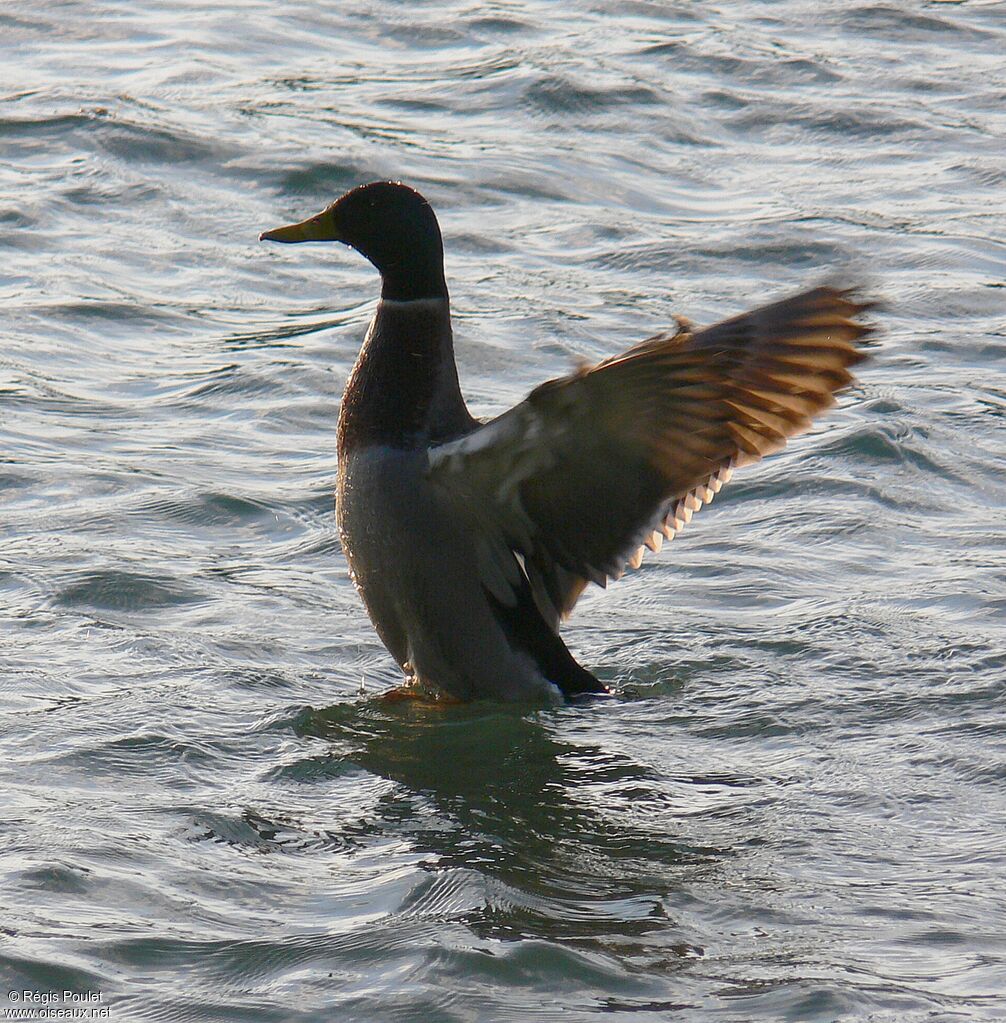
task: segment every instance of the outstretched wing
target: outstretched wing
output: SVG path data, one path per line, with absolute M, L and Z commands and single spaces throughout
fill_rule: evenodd
M 805 430 L 817 414 L 835 403 L 834 393 L 854 380 L 849 368 L 866 357 L 856 343 L 870 330 L 857 319 L 869 306 L 848 290 L 820 287 L 693 333 L 683 321 L 677 332 L 655 336 L 618 356 L 539 386 L 521 403 L 464 438 L 430 449 L 430 478 L 448 490 L 478 525 L 482 579 L 498 600 L 511 605 L 519 568 L 527 575 L 542 613 L 554 627 L 572 608 L 588 580 L 603 585 L 639 563 L 644 545 L 656 551 L 726 484 L 734 470 L 782 448 L 788 438 Z

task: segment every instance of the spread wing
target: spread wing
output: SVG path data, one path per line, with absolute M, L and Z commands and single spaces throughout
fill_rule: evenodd
M 480 544 L 479 566 L 485 586 L 504 604 L 512 605 L 520 571 L 529 579 L 540 610 L 553 627 L 570 612 L 588 580 L 602 585 L 640 563 L 643 545 L 658 551 L 664 539 L 672 539 L 730 478 L 733 471 L 782 448 L 788 438 L 805 430 L 815 416 L 835 403 L 834 393 L 854 380 L 849 368 L 866 357 L 857 343 L 870 330 L 857 319 L 870 306 L 850 292 L 823 286 L 695 332 L 682 321 L 677 332 L 658 335 L 615 357 L 539 386 L 522 403 L 463 438 L 430 449 L 429 476 L 450 493 L 476 524 Z

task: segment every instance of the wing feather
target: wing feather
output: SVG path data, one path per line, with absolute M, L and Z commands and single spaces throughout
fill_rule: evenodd
M 664 539 L 671 540 L 729 480 L 734 470 L 762 459 L 808 428 L 814 417 L 835 403 L 834 393 L 854 380 L 850 369 L 865 358 L 860 342 L 871 331 L 859 319 L 870 306 L 852 291 L 820 287 L 695 332 L 682 320 L 676 332 L 659 334 L 614 357 L 539 386 L 521 403 L 468 436 L 430 449 L 429 471 L 490 534 L 483 556 L 490 562 L 508 550 L 517 552 L 539 607 L 553 627 L 570 611 L 589 580 L 601 585 L 641 563 L 644 548 L 658 551 Z M 514 582 L 503 568 L 488 566 L 487 579 L 498 600 Z

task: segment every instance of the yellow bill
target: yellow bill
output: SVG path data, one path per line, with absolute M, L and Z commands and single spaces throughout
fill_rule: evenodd
M 340 241 L 335 229 L 334 218 L 329 208 L 319 214 L 299 223 L 281 227 L 264 232 L 259 236 L 259 240 L 266 240 L 287 243 L 292 243 L 316 241 Z

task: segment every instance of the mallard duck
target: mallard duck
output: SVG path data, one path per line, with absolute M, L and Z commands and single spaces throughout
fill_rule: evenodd
M 835 401 L 834 394 L 854 380 L 849 369 L 865 357 L 859 342 L 869 331 L 859 318 L 868 305 L 851 289 L 818 287 L 700 330 L 683 321 L 618 355 L 540 385 L 516 406 L 486 423 L 471 417 L 460 389 L 454 354 L 441 231 L 426 198 L 400 182 L 376 182 L 356 187 L 311 219 L 263 233 L 260 239 L 281 242 L 341 241 L 367 258 L 381 275 L 381 297 L 346 387 L 338 422 L 337 520 L 351 575 L 381 639 L 413 686 L 459 700 L 553 700 L 607 691 L 605 685 L 575 660 L 558 633 L 588 583 L 604 586 L 639 564 L 644 548 L 659 552 L 729 480 L 733 472 L 779 449 Z

